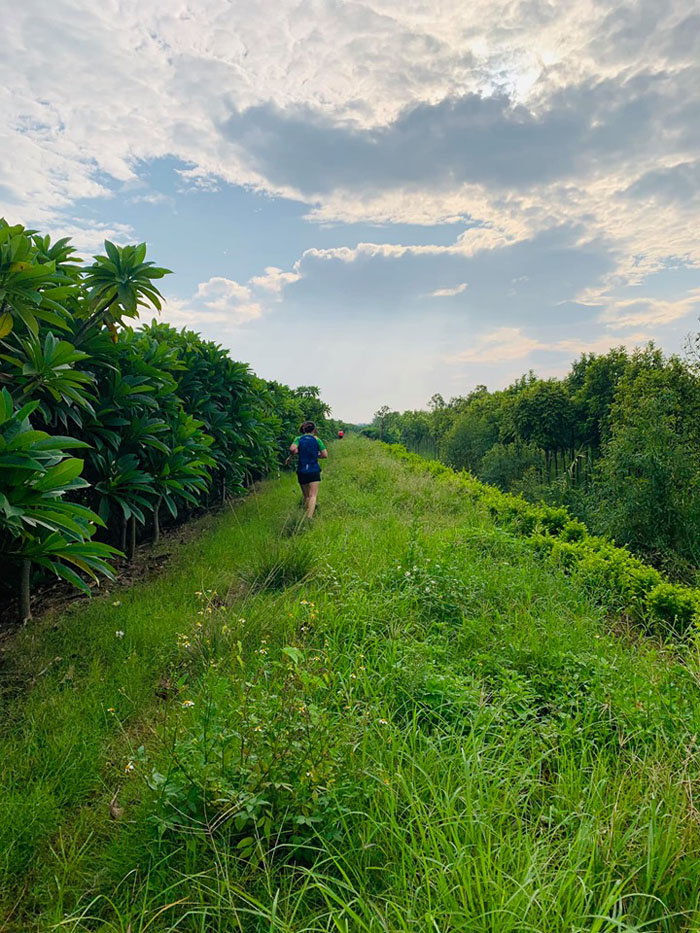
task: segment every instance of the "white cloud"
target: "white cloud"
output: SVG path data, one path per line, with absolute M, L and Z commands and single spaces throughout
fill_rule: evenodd
M 463 293 L 467 287 L 467 283 L 463 282 L 453 287 L 441 288 L 437 289 L 430 293 L 428 297 L 451 297 Z
M 476 339 L 472 346 L 456 354 L 445 356 L 445 362 L 453 364 L 468 363 L 493 363 L 524 358 L 535 350 L 542 349 L 543 345 L 540 341 L 528 337 L 523 334 L 520 328 L 502 327 L 486 335 Z
M 264 269 L 264 274 L 259 276 L 255 276 L 250 279 L 251 286 L 273 293 L 278 296 L 280 296 L 285 287 L 298 281 L 302 277 L 297 271 L 285 272 L 279 267 L 269 266 Z
M 489 257 L 551 230 L 576 229 L 582 249 L 592 241 L 604 245 L 613 270 L 569 289 L 561 269 L 551 267 L 550 280 L 561 276 L 564 298 L 601 311 L 601 325 L 614 332 L 677 322 L 698 308 L 695 292 L 681 298 L 618 297 L 672 260 L 700 266 L 697 154 L 700 148 L 698 34 L 692 0 L 662 0 L 622 5 L 612 0 L 554 3 L 535 0 L 349 0 L 343 3 L 279 0 L 274 9 L 244 0 L 199 0 L 195 5 L 164 0 L 111 0 L 101 5 L 82 0 L 24 0 L 5 21 L 0 73 L 0 215 L 73 237 L 86 255 L 101 250 L 104 237 L 124 242 L 143 235 L 126 224 L 81 220 L 76 203 L 110 196 L 114 211 L 137 201 L 153 203 L 162 196 L 136 186 L 145 163 L 166 157 L 182 161 L 181 189 L 213 193 L 226 182 L 302 201 L 313 223 L 460 224 L 469 227 L 448 245 L 431 244 L 429 231 L 420 244 L 367 243 L 310 249 L 286 269 L 271 265 L 242 283 L 221 275 L 203 281 L 189 299 L 169 304 L 169 314 L 226 328 L 260 319 L 312 274 L 310 260 L 355 262 Z M 534 338 L 515 326 L 494 331 L 480 347 L 480 359 L 521 359 L 523 354 L 580 345 Z M 303 163 L 322 144 L 338 155 L 322 164 L 323 185 Z M 477 287 L 468 271 L 417 285 L 414 296 L 441 282 L 468 279 L 470 301 Z M 245 138 L 230 133 L 232 115 L 248 115 Z M 541 274 L 521 283 L 518 294 L 544 287 Z M 356 142 L 364 162 L 347 157 L 346 141 Z M 449 297 L 451 288 L 435 288 L 431 297 Z M 300 155 L 292 176 L 290 152 Z
M 264 312 L 264 308 L 260 302 L 253 300 L 253 295 L 250 288 L 235 281 L 224 277 L 213 277 L 208 280 L 199 284 L 193 300 L 202 302 L 205 308 L 225 313 L 229 322 L 236 323 L 242 323 L 260 318 Z
M 198 327 L 204 324 L 220 324 L 226 327 L 234 327 L 261 318 L 272 306 L 280 301 L 285 287 L 299 280 L 302 275 L 296 271 L 285 272 L 277 267 L 267 266 L 262 275 L 251 277 L 245 285 L 224 276 L 214 276 L 199 284 L 195 293 L 188 300 L 168 299 L 166 310 L 166 318 L 173 323 L 183 322 L 182 326 Z
M 196 297 L 204 300 L 206 305 L 213 308 L 226 307 L 230 304 L 249 300 L 251 296 L 250 288 L 230 279 L 223 277 L 213 277 L 208 280 L 199 284 L 197 290 Z
M 601 316 L 601 321 L 606 322 L 610 330 L 645 325 L 664 325 L 672 323 L 700 310 L 700 288 L 691 290 L 683 298 L 672 300 L 644 297 L 625 299 L 611 299 Z
M 474 363 L 479 364 L 500 364 L 508 361 L 525 359 L 536 351 L 544 351 L 564 353 L 571 357 L 586 353 L 604 354 L 612 347 L 622 345 L 630 347 L 646 344 L 651 338 L 650 334 L 640 333 L 629 334 L 623 337 L 607 335 L 591 340 L 581 340 L 569 339 L 550 341 L 542 340 L 525 335 L 521 328 L 502 327 L 477 338 L 472 346 L 456 354 L 445 356 L 444 361 L 450 364 Z

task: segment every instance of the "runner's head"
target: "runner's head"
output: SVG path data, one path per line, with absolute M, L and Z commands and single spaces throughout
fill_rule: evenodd
M 316 429 L 316 424 L 312 421 L 306 421 L 300 425 L 300 434 L 310 434 L 314 433 Z

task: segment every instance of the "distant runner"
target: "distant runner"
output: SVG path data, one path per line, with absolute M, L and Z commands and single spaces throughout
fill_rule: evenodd
M 342 439 L 344 435 L 344 434 L 343 430 L 339 430 L 338 433 L 338 439 Z
M 321 474 L 319 459 L 326 459 L 328 455 L 325 445 L 316 435 L 316 424 L 312 421 L 305 421 L 300 428 L 301 434 L 295 438 L 289 449 L 292 456 L 298 454 L 297 477 L 302 491 L 307 518 L 312 518 L 315 510 Z

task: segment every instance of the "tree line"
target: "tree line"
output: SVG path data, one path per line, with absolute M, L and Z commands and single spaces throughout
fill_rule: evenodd
M 564 379 L 540 379 L 531 371 L 503 390 L 491 391 L 481 384 L 466 396 L 446 400 L 434 394 L 426 410 L 396 412 L 383 405 L 363 432 L 439 460 L 458 470 L 467 470 L 482 481 L 531 500 L 566 506 L 571 514 L 584 521 L 592 532 L 610 537 L 679 580 L 695 583 L 700 552 L 700 344 L 690 339 L 686 357 L 668 356 L 652 344 L 630 352 L 620 346 L 603 355 L 584 354 L 574 362 Z
M 30 617 L 32 584 L 52 573 L 85 591 L 102 576 L 113 577 L 113 561 L 123 553 L 132 558 L 138 537 L 159 538 L 162 520 L 182 520 L 196 509 L 224 502 L 280 463 L 299 422 L 309 418 L 332 430 L 335 426 L 316 386 L 292 387 L 258 378 L 245 363 L 233 361 L 225 349 L 191 331 L 156 322 L 135 328 L 129 324 L 144 307 L 160 311 L 163 299 L 156 283 L 170 271 L 146 260 L 146 244 L 120 247 L 106 240 L 105 252 L 88 265 L 80 260 L 67 237 L 54 242 L 36 232 L 0 219 L 0 558 L 3 567 L 0 606 L 17 590 L 20 618 Z

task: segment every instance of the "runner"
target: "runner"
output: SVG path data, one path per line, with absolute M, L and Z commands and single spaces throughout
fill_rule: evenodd
M 344 431 L 343 430 L 339 430 L 338 433 L 338 439 L 342 439 L 344 435 Z
M 298 480 L 302 491 L 307 518 L 312 518 L 315 510 L 321 474 L 319 459 L 326 459 L 328 455 L 325 445 L 316 435 L 316 424 L 312 421 L 305 421 L 300 428 L 300 435 L 295 438 L 289 449 L 292 456 L 298 454 L 297 473 Z

